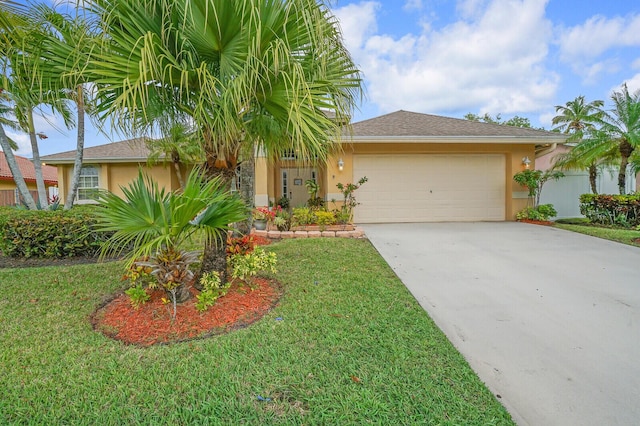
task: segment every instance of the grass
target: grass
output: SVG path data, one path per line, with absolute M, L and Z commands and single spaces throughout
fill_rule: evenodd
M 587 222 L 580 222 L 577 220 L 560 220 L 555 222 L 555 227 L 566 230 L 580 233 L 600 238 L 618 242 L 633 246 L 640 247 L 640 243 L 633 241 L 636 239 L 640 238 L 640 231 L 621 228 L 615 228 L 592 225 Z
M 209 424 L 312 425 L 316 424 L 479 425 L 513 424 L 508 414 L 366 240 L 317 239 L 283 241 L 269 247 L 279 255 L 279 278 L 286 292 L 277 308 L 251 327 L 208 339 L 143 349 L 113 341 L 92 330 L 88 317 L 104 298 L 121 287 L 119 263 L 24 269 L 0 269 L 0 424 Z

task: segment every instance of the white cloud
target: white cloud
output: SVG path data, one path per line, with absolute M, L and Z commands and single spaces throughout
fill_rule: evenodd
M 357 4 L 351 4 L 334 11 L 334 13 L 339 20 L 346 46 L 352 53 L 364 44 L 365 40 L 377 31 L 376 12 L 380 8 L 380 4 L 376 2 L 368 1 Z
M 639 90 L 640 90 L 640 73 L 628 79 L 624 82 L 626 83 L 630 93 L 634 93 Z M 615 90 L 619 90 L 621 88 L 619 88 Z
M 406 1 L 403 7 L 404 10 L 420 10 L 423 8 L 423 4 L 422 0 L 406 0 Z
M 585 84 L 593 84 L 603 73 L 611 74 L 620 70 L 627 63 L 621 63 L 622 58 L 617 55 L 603 59 L 599 59 L 611 49 L 635 47 L 640 46 L 640 14 L 609 18 L 599 15 L 590 18 L 584 24 L 562 30 L 559 43 L 561 60 L 571 65 L 575 73 L 583 77 Z
M 614 47 L 621 47 L 640 46 L 640 15 L 630 15 L 626 17 L 619 17 L 609 18 L 599 15 L 589 19 L 583 24 L 564 30 L 561 35 L 560 44 L 561 54 L 564 60 L 571 62 L 575 60 L 593 59 L 610 49 Z
M 30 157 L 32 153 L 31 145 L 29 140 L 29 136 L 23 133 L 21 134 L 15 133 L 11 131 L 6 131 L 7 136 L 13 140 L 18 146 L 18 150 L 14 151 L 15 154 L 21 156 Z
M 376 7 L 367 2 L 349 6 L 335 11 L 345 29 L 346 42 L 356 61 L 364 72 L 370 100 L 384 112 L 400 109 L 442 113 L 458 111 L 468 112 L 517 113 L 536 111 L 548 106 L 557 88 L 558 76 L 543 67 L 552 33 L 551 23 L 545 18 L 546 0 L 467 0 L 463 5 L 470 20 L 457 22 L 437 30 L 424 29 L 420 35 L 407 34 L 399 38 L 386 35 L 373 35 L 367 39 L 366 34 L 376 34 Z M 344 16 L 349 16 L 349 21 L 342 20 Z

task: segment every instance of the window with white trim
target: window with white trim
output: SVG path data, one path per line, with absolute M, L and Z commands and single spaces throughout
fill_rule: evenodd
M 79 179 L 76 200 L 82 202 L 93 201 L 95 195 L 99 187 L 99 171 L 97 166 L 83 166 L 81 170 Z

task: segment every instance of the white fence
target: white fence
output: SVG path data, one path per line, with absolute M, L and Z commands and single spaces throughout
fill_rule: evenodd
M 553 204 L 558 213 L 556 219 L 575 217 L 581 217 L 579 206 L 579 196 L 585 193 L 591 193 L 589 182 L 589 176 L 587 171 L 570 171 L 565 173 L 565 177 L 555 181 L 548 181 L 543 187 L 540 199 L 540 204 Z M 599 173 L 596 183 L 598 193 L 603 194 L 619 194 L 617 182 L 617 170 L 611 169 Z M 636 191 L 636 176 L 628 172 L 626 193 L 632 193 Z

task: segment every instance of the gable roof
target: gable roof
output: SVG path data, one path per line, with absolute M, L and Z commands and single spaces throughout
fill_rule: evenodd
M 540 130 L 472 121 L 468 120 L 399 110 L 395 112 L 352 124 L 351 133 L 354 141 L 363 140 L 407 140 L 411 139 L 423 142 L 431 140 L 438 140 L 444 142 L 460 141 L 494 143 L 508 142 L 510 143 L 519 141 L 529 143 L 562 143 L 566 140 L 566 136 L 558 133 Z
M 24 157 L 15 155 L 16 161 L 26 183 L 27 182 L 36 182 L 35 169 L 32 161 Z M 7 161 L 4 152 L 0 151 L 0 180 L 7 181 L 14 181 L 14 178 Z M 57 176 L 57 168 L 52 166 L 43 165 L 42 167 L 43 177 L 45 184 L 53 185 L 57 185 L 58 181 Z
M 83 155 L 83 163 L 89 163 L 97 161 L 103 162 L 146 162 L 150 152 L 146 143 L 150 138 L 143 137 L 116 142 L 85 148 Z M 42 161 L 51 164 L 72 164 L 75 160 L 76 150 L 42 156 Z

